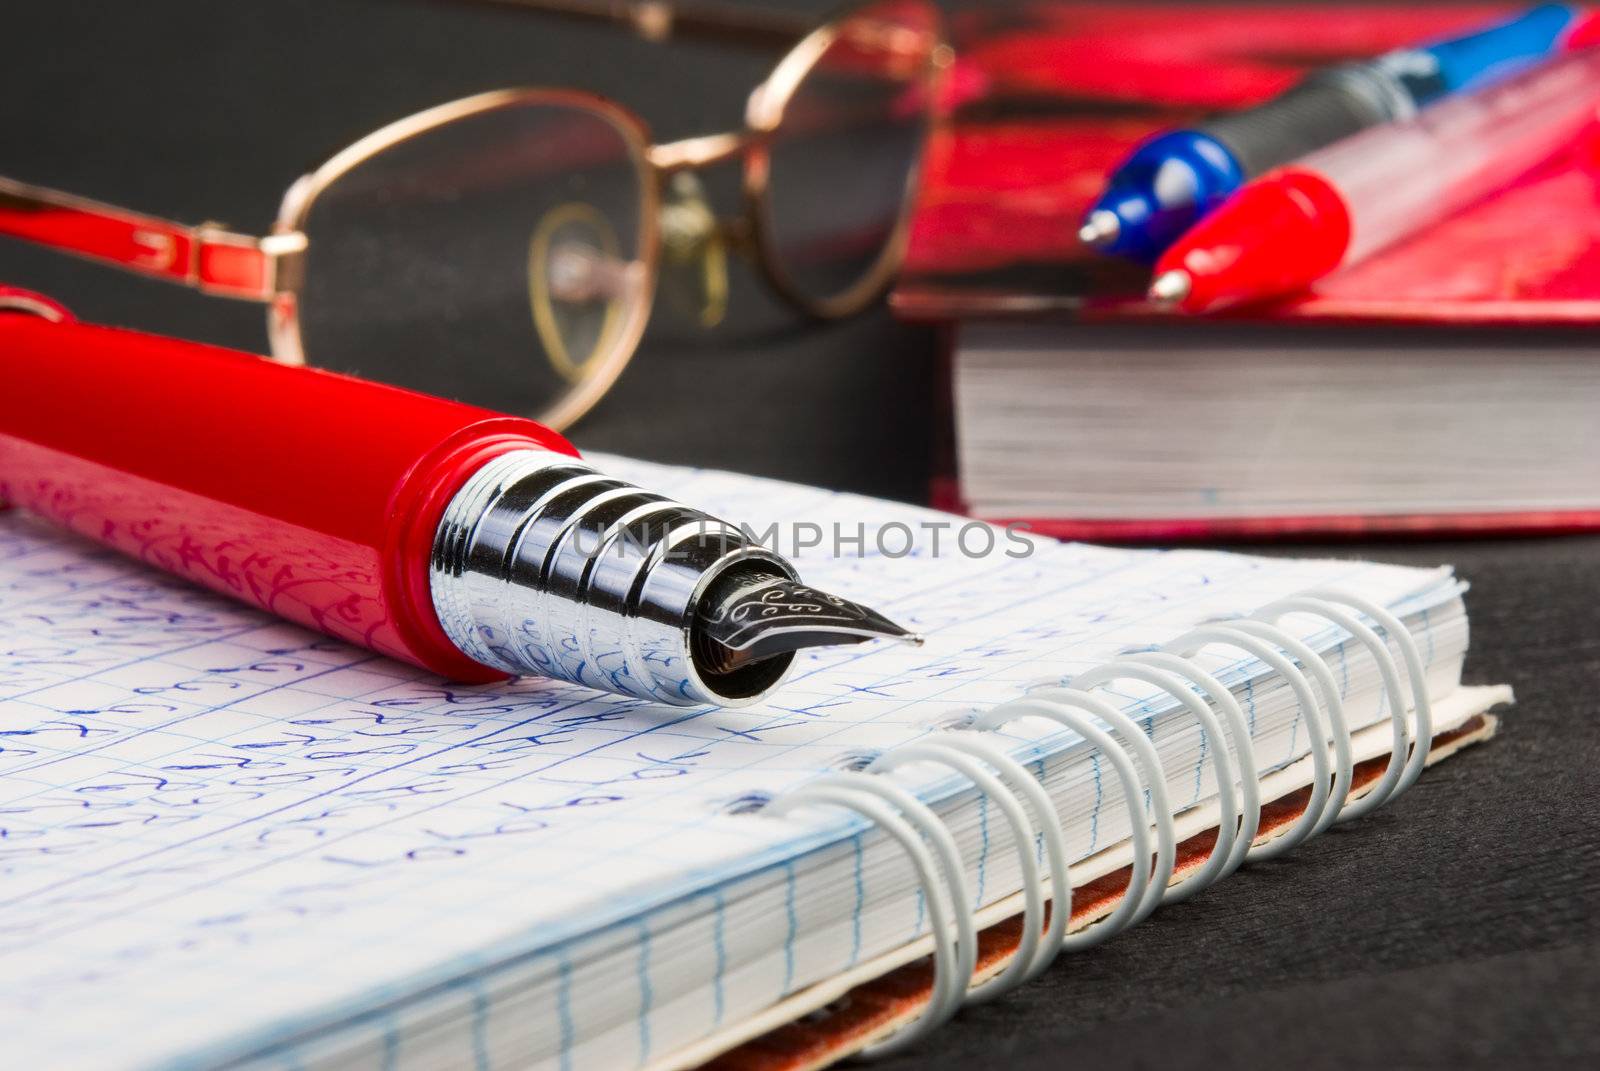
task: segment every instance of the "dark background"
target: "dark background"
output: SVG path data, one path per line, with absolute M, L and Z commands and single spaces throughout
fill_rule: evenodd
M 1594 633 L 1600 538 L 1454 544 L 1354 544 L 1273 552 L 1328 553 L 1424 564 L 1452 561 L 1473 584 L 1470 681 L 1514 683 L 1519 697 L 1497 740 L 1452 759 L 1375 817 L 1330 831 L 1277 864 L 1257 865 L 1092 952 L 1062 959 L 1042 981 L 994 1005 L 967 1010 L 923 1049 L 889 1066 L 1180 1067 L 1229 1064 L 1337 1067 L 1562 1063 L 1600 1056 L 1600 791 L 1600 642 Z M 187 221 L 210 219 L 262 234 L 291 180 L 358 136 L 400 116 L 458 96 L 514 84 L 568 85 L 604 93 L 642 112 L 660 141 L 736 127 L 767 57 L 683 43 L 655 47 L 604 27 L 421 0 L 265 0 L 0 3 L 0 174 Z M 909 500 L 922 500 L 934 469 L 939 342 L 933 329 L 897 324 L 882 310 L 826 327 L 801 322 L 772 300 L 750 272 L 735 272 L 731 322 L 703 334 L 662 313 L 618 387 L 572 435 L 581 447 L 752 472 Z M 0 281 L 51 293 L 85 318 L 258 350 L 266 345 L 260 306 L 198 295 L 8 241 L 0 246 Z M 791 0 L 766 6 L 822 12 L 827 0 Z

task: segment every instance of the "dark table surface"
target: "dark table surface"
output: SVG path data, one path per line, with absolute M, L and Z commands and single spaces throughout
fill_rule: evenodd
M 1281 862 L 1250 867 L 1190 903 L 1167 908 L 1097 951 L 1062 959 L 1043 980 L 995 1005 L 967 1010 L 931 1044 L 891 1066 L 1055 1066 L 1079 1058 L 1099 1067 L 1280 1063 L 1331 1067 L 1551 1063 L 1600 1057 L 1600 789 L 1600 640 L 1595 633 L 1600 537 L 1533 540 L 1276 548 L 1273 553 L 1328 553 L 1418 564 L 1453 562 L 1472 583 L 1470 682 L 1511 682 L 1519 695 L 1498 739 L 1453 758 L 1376 816 L 1318 837 Z M 221 219 L 246 232 L 266 228 L 289 181 L 345 143 L 387 121 L 443 100 L 510 84 L 571 85 L 598 91 L 639 109 L 662 140 L 734 127 L 766 60 L 689 44 L 655 47 L 611 31 L 530 16 L 423 2 L 276 0 L 8 3 L 0 14 L 0 174 L 184 220 Z M 932 329 L 897 324 L 882 310 L 823 328 L 795 320 L 747 273 L 735 276 L 731 322 L 703 335 L 663 316 L 617 388 L 572 435 L 581 447 L 757 473 L 908 500 L 922 500 L 933 471 L 938 341 Z M 265 342 L 258 306 L 196 295 L 11 242 L 0 245 L 0 280 L 57 295 L 81 317 L 258 350 Z M 791 10 L 823 10 L 825 2 L 790 0 Z

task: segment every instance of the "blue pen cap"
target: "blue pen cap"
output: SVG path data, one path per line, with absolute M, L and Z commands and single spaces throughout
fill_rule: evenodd
M 1189 129 L 1161 134 L 1139 145 L 1113 173 L 1113 180 L 1096 202 L 1085 220 L 1094 221 L 1097 213 L 1109 213 L 1118 219 L 1114 235 L 1095 244 L 1101 251 L 1151 263 L 1186 230 L 1241 186 L 1246 178 L 1235 156 L 1216 139 Z

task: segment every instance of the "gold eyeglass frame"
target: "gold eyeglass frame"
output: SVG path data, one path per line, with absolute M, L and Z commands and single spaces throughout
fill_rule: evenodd
M 653 145 L 647 125 L 633 111 L 593 93 L 565 88 L 511 88 L 486 92 L 441 104 L 398 120 L 364 136 L 294 182 L 286 192 L 269 235 L 258 239 L 210 223 L 192 227 L 0 177 L 0 231 L 218 295 L 265 302 L 270 356 L 280 363 L 306 365 L 299 311 L 309 245 L 304 228 L 319 198 L 342 177 L 386 150 L 452 122 L 498 110 L 543 104 L 578 108 L 605 119 L 622 135 L 641 181 L 639 206 L 641 283 L 610 346 L 561 399 L 531 417 L 557 430 L 567 429 L 608 392 L 636 352 L 653 309 L 661 258 L 661 211 L 666 183 L 675 174 L 742 158 L 742 213 L 719 226 L 732 245 L 750 255 L 771 288 L 799 311 L 818 319 L 834 319 L 860 312 L 886 291 L 905 256 L 922 157 L 937 120 L 935 102 L 944 71 L 953 60 L 940 12 L 932 0 L 910 0 L 927 8 L 934 33 L 921 79 L 926 101 L 921 146 L 909 168 L 898 216 L 877 259 L 855 284 L 822 300 L 806 293 L 788 274 L 777 252 L 771 202 L 769 145 L 802 82 L 841 37 L 851 18 L 884 0 L 858 0 L 836 12 L 794 44 L 748 98 L 743 129 Z M 651 27 L 667 25 L 655 17 L 670 6 L 653 2 L 621 8 L 627 20 L 641 27 L 640 12 L 652 13 Z M 516 6 L 540 9 L 542 0 L 510 0 Z

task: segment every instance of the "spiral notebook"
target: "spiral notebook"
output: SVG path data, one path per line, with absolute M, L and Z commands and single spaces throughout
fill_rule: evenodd
M 468 689 L 284 624 L 79 541 L 20 513 L 0 514 L 0 1064 L 33 1068 L 817 1067 L 874 1044 L 904 1042 L 958 1009 L 972 981 L 1006 985 L 1046 966 L 1070 917 L 1073 947 L 1110 936 L 1154 909 L 1170 882 L 1192 895 L 1245 853 L 1270 855 L 1327 822 L 1378 806 L 1433 759 L 1492 734 L 1505 690 L 1459 684 L 1468 639 L 1462 584 L 1449 570 L 1020 542 L 945 514 L 772 481 L 604 459 L 620 476 L 761 527 L 799 522 L 859 538 L 847 556 L 801 551 L 802 575 L 867 600 L 928 637 L 923 649 L 876 645 L 811 653 L 772 700 L 747 710 L 669 709 L 539 680 Z

